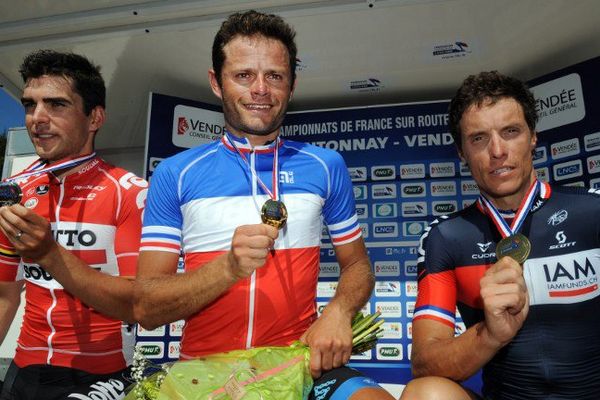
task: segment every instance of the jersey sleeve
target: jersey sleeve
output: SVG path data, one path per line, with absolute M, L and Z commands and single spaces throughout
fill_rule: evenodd
M 362 233 L 357 217 L 351 180 L 347 168 L 343 159 L 339 154 L 334 152 L 327 167 L 328 173 L 328 194 L 326 198 L 323 210 L 324 220 L 328 228 L 332 243 L 335 246 L 349 243 L 361 237 Z
M 454 328 L 455 324 L 455 315 L 457 296 L 457 289 L 454 265 L 447 247 L 449 242 L 445 240 L 438 227 L 439 220 L 435 220 L 425 231 L 420 240 L 417 268 L 418 272 L 418 294 L 414 312 L 413 320 L 428 319 L 440 322 Z
M 115 241 L 115 251 L 117 259 L 120 276 L 129 276 L 134 277 L 136 274 L 137 260 L 139 252 L 143 212 L 148 189 L 148 184 L 145 180 L 127 172 L 119 181 L 120 189 L 122 192 L 122 197 L 116 224 Z
M 20 257 L 15 250 L 11 243 L 1 230 L 0 232 L 0 281 L 8 282 L 17 280 L 17 275 L 20 262 Z
M 179 254 L 181 246 L 181 237 L 183 218 L 180 205 L 178 185 L 178 173 L 169 165 L 168 160 L 160 163 L 151 178 L 150 186 L 144 216 L 140 251 L 161 251 Z

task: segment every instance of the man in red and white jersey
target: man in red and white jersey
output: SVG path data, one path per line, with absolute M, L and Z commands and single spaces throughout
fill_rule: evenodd
M 148 183 L 125 170 L 110 165 L 94 154 L 94 139 L 105 120 L 105 85 L 97 67 L 80 55 L 42 50 L 26 56 L 20 70 L 25 85 L 21 101 L 25 109 L 27 129 L 39 159 L 22 172 L 2 183 L 3 206 L 0 210 L 0 340 L 4 339 L 20 301 L 20 293 L 24 283 L 26 303 L 24 317 L 14 359 L 8 371 L 0 399 L 85 399 L 90 398 L 121 399 L 128 379 L 134 344 L 132 298 L 141 227 L 141 219 Z M 6 199 L 6 193 L 16 195 L 14 199 Z

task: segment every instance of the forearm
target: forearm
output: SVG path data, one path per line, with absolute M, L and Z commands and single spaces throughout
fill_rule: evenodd
M 330 309 L 334 307 L 338 309 L 351 318 L 364 306 L 370 297 L 374 286 L 374 277 L 368 259 L 357 262 L 342 269 L 335 294 L 328 306 Z
M 37 263 L 62 285 L 64 289 L 90 307 L 107 316 L 128 322 L 134 322 L 133 309 L 133 280 L 126 278 L 105 274 L 91 267 L 57 243 L 54 248 L 46 253 Z
M 6 335 L 12 323 L 20 302 L 20 294 L 22 286 L 22 283 L 18 282 L 0 282 L 0 345 L 4 340 Z
M 441 338 L 429 338 L 425 340 L 419 340 L 415 338 L 422 333 L 415 331 L 415 324 L 413 324 L 413 349 L 411 357 L 412 372 L 414 377 L 436 376 L 445 377 L 457 381 L 465 380 L 474 374 L 492 359 L 502 346 L 489 337 L 483 321 L 467 329 L 461 336 L 439 339 Z
M 220 296 L 227 290 L 236 283 L 236 279 L 226 267 L 228 262 L 228 253 L 218 257 L 196 270 L 180 274 L 149 276 L 138 276 L 135 285 L 134 306 L 136 319 L 144 328 L 153 329 L 164 324 L 186 318 L 202 309 Z M 148 263 L 148 254 L 141 253 L 140 264 Z

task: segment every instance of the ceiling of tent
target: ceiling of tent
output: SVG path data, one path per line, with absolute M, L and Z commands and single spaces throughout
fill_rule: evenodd
M 84 54 L 101 66 L 108 88 L 108 122 L 97 140 L 97 148 L 139 147 L 144 145 L 147 114 L 148 93 L 152 91 L 216 104 L 217 100 L 210 91 L 207 79 L 212 39 L 220 24 L 229 13 L 252 8 L 281 15 L 296 28 L 300 62 L 298 75 L 299 79 L 291 110 L 313 109 L 448 99 L 465 76 L 479 71 L 495 69 L 527 80 L 600 55 L 600 3 L 596 0 L 292 0 L 285 1 L 215 0 L 96 0 L 92 1 L 70 0 L 0 0 L 0 85 L 18 99 L 22 86 L 17 70 L 22 58 L 33 49 L 50 48 Z

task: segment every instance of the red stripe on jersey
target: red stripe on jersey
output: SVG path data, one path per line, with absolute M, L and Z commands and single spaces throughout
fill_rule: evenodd
M 181 245 L 179 244 L 175 244 L 166 242 L 150 241 L 142 241 L 140 244 L 140 248 L 147 247 L 160 247 L 174 249 L 179 251 L 181 247 Z M 151 251 L 156 251 L 154 250 L 148 250 Z
M 450 327 L 454 330 L 455 324 L 446 319 L 438 317 L 433 315 L 427 314 L 424 315 L 414 316 L 413 322 L 421 319 L 432 320 L 442 323 Z
M 480 294 L 480 279 L 484 276 L 485 272 L 491 265 L 475 265 L 459 267 L 455 267 L 455 272 L 458 283 L 457 292 L 457 300 L 473 308 L 482 309 L 483 307 L 482 300 Z
M 418 286 L 418 295 L 416 304 L 416 308 L 424 306 L 434 306 L 446 310 L 453 315 L 456 308 L 456 278 L 453 270 L 429 274 L 419 281 Z
M 353 237 L 353 236 L 358 234 L 361 230 L 360 226 L 355 229 L 355 230 L 348 234 L 343 236 L 339 237 L 332 238 L 333 243 L 341 242 Z
M 107 260 L 106 251 L 104 250 L 70 250 L 71 253 L 85 262 L 89 265 L 102 264 L 106 264 Z
M 585 288 L 575 290 L 559 291 L 550 291 L 549 294 L 550 297 L 569 297 L 576 296 L 596 291 L 598 289 L 598 285 L 597 284 L 593 285 L 593 286 Z

